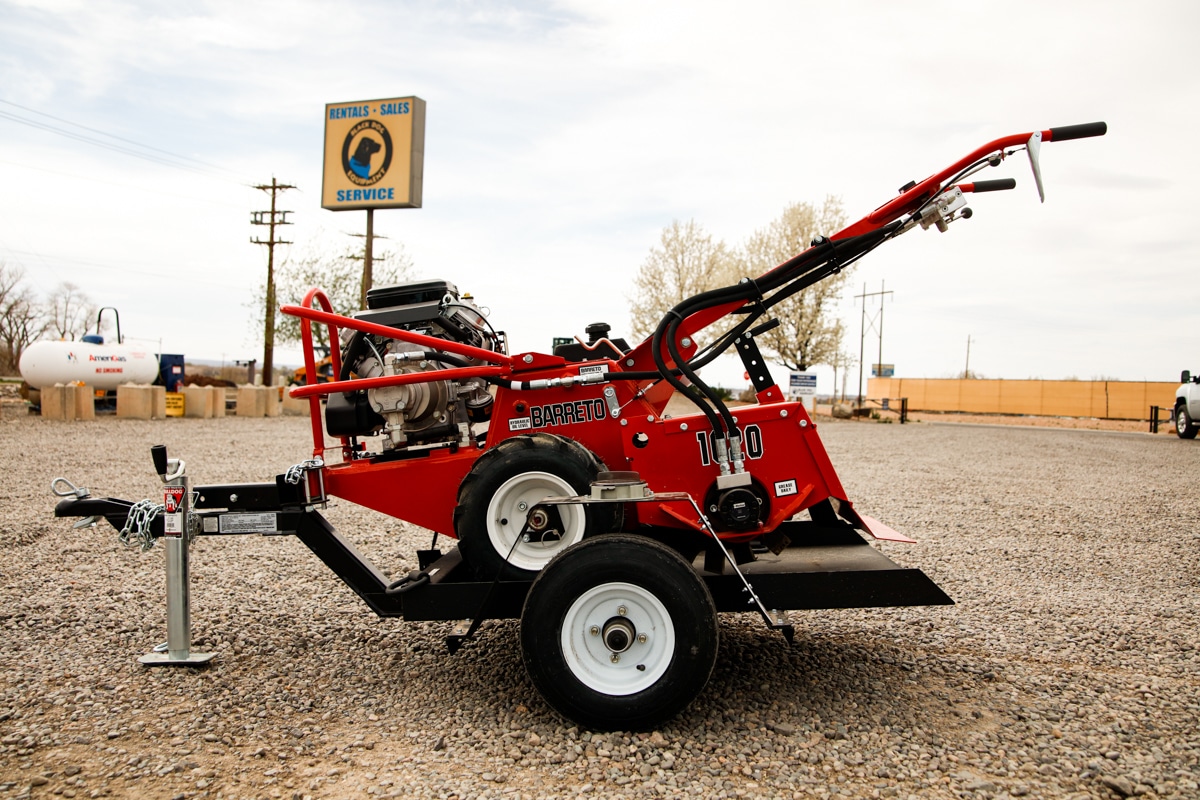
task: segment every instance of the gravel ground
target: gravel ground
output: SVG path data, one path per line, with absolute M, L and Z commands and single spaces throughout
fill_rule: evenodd
M 193 550 L 193 643 L 220 656 L 208 669 L 146 669 L 135 659 L 165 637 L 163 550 L 125 550 L 108 526 L 78 532 L 53 517 L 49 479 L 62 474 L 103 494 L 134 499 L 161 495 L 147 449 L 165 441 L 198 483 L 266 480 L 307 455 L 307 420 L 299 418 L 58 423 L 10 415 L 0 419 L 0 450 L 9 466 L 0 513 L 0 800 L 32 796 L 173 798 L 522 797 L 935 797 L 1200 797 L 1200 659 L 1196 645 L 1200 443 L 1146 435 L 957 425 L 871 425 L 822 421 L 822 436 L 857 507 L 920 539 L 919 545 L 882 545 L 901 564 L 922 568 L 958 601 L 954 607 L 796 613 L 797 639 L 792 647 L 750 615 L 723 615 L 718 666 L 708 687 L 682 716 L 650 734 L 592 734 L 560 719 L 538 698 L 520 665 L 516 622 L 489 622 L 455 657 L 445 653 L 446 624 L 379 620 L 298 542 L 290 538 L 199 539 Z M 344 503 L 328 511 L 332 521 L 391 575 L 408 571 L 428 535 Z

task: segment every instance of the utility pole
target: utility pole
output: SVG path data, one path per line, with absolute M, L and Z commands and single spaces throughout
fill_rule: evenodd
M 969 361 L 970 357 L 971 335 L 968 334 L 966 352 L 966 361 L 963 378 L 965 379 L 970 379 Z
M 276 226 L 293 224 L 285 219 L 290 212 L 277 210 L 277 194 L 296 187 L 292 185 L 279 184 L 273 176 L 270 185 L 258 185 L 253 188 L 269 193 L 271 197 L 271 206 L 269 211 L 252 211 L 251 224 L 268 226 L 270 236 L 264 241 L 256 237 L 250 239 L 251 243 L 268 246 L 268 262 L 266 292 L 264 333 L 263 386 L 271 386 L 273 379 L 273 353 L 276 309 L 274 271 L 274 249 L 276 245 L 291 244 L 291 242 L 276 239 Z
M 893 292 L 884 290 L 885 283 L 881 281 L 881 291 L 868 294 L 865 282 L 863 294 L 854 297 L 863 300 L 863 306 L 860 333 L 860 368 L 857 404 L 860 408 L 863 403 L 863 373 L 865 354 L 865 338 L 868 322 L 866 311 L 866 299 L 870 297 L 880 297 L 880 306 L 878 312 L 870 317 L 869 323 L 874 333 L 877 328 L 879 345 L 877 366 L 882 371 L 883 314 L 885 296 L 894 294 Z

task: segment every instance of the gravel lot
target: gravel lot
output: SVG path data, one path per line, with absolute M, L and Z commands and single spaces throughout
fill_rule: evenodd
M 124 549 L 108 526 L 78 532 L 53 516 L 49 479 L 62 474 L 102 494 L 134 499 L 162 495 L 147 451 L 164 441 L 197 483 L 266 480 L 307 455 L 306 418 L 51 423 L 10 414 L 0 420 L 0 449 L 7 464 L 0 528 L 0 800 L 27 796 L 176 798 L 515 797 L 936 797 L 1200 797 L 1200 651 L 1196 650 L 1197 576 L 1200 571 L 1200 443 L 1136 434 L 924 424 L 821 423 L 822 436 L 857 507 L 920 539 L 919 545 L 882 545 L 894 560 L 923 569 L 959 603 L 953 607 L 802 613 L 793 647 L 750 616 L 723 616 L 718 667 L 705 693 L 673 723 L 648 734 L 591 734 L 562 721 L 538 699 L 520 665 L 516 622 L 490 623 L 454 657 L 443 649 L 448 624 L 379 620 L 300 544 L 291 538 L 199 539 L 192 559 L 194 649 L 220 653 L 209 669 L 145 669 L 135 659 L 166 637 L 162 546 L 146 554 Z M 345 503 L 329 510 L 330 519 L 391 575 L 408 571 L 429 536 Z

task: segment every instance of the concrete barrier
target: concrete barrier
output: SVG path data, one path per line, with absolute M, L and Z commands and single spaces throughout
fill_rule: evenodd
M 236 409 L 236 417 L 260 417 L 265 416 L 266 412 L 265 396 L 260 387 L 249 385 L 238 386 Z
M 76 398 L 77 388 L 74 384 L 57 384 L 52 387 L 43 388 L 41 394 L 41 414 L 43 418 L 58 420 L 75 420 L 77 404 Z
M 278 417 L 282 412 L 282 405 L 280 397 L 281 391 L 280 387 L 268 387 L 253 385 L 238 386 L 237 395 L 236 415 L 240 417 Z
M 182 393 L 184 397 L 184 417 L 189 418 L 211 418 L 213 414 L 212 394 L 207 387 L 188 385 L 183 388 Z
M 222 417 L 226 416 L 226 387 L 207 387 L 209 394 L 208 401 L 212 417 Z
M 126 384 L 118 387 L 117 392 L 117 417 L 121 418 L 144 419 L 166 419 L 166 394 L 165 387 L 146 385 Z
M 91 386 L 83 384 L 76 387 L 74 408 L 73 411 L 73 418 L 77 420 L 95 420 L 95 393 Z
M 310 405 L 308 398 L 292 398 L 288 393 L 286 387 L 283 392 L 282 405 L 282 413 L 286 416 L 308 416 Z
M 282 411 L 282 387 L 262 387 L 265 394 L 264 406 L 265 416 L 270 417 L 277 417 L 281 415 Z

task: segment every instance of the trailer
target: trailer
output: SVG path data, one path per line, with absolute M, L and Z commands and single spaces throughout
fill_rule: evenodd
M 924 180 L 906 185 L 898 197 L 763 275 L 686 299 L 669 312 L 650 338 L 632 348 L 599 323 L 588 327 L 589 341 L 557 346 L 553 354 L 507 352 L 507 341 L 472 299 L 447 281 L 424 281 L 370 290 L 367 309 L 348 316 L 336 314 L 319 288 L 283 311 L 301 318 L 307 381 L 290 394 L 310 400 L 312 455 L 266 483 L 191 487 L 183 461 L 153 447 L 153 463 L 164 484 L 163 503 L 97 498 L 63 478 L 55 479 L 56 516 L 112 523 L 126 543 L 148 549 L 161 539 L 166 541 L 168 642 L 140 659 L 148 665 L 198 665 L 214 655 L 191 652 L 187 546 L 194 536 L 295 535 L 379 616 L 452 621 L 447 648 L 456 652 L 486 619 L 519 618 L 522 659 L 538 693 L 561 715 L 594 729 L 645 729 L 674 717 L 704 689 L 716 661 L 720 612 L 752 612 L 791 641 L 789 611 L 947 604 L 952 600 L 919 569 L 901 568 L 866 540 L 913 541 L 853 507 L 802 403 L 788 402 L 767 371 L 755 338 L 778 324 L 769 310 L 790 295 L 841 270 L 879 245 L 915 227 L 939 229 L 970 216 L 965 194 L 1014 188 L 1013 179 L 967 182 L 965 178 L 1026 151 L 1042 198 L 1039 144 L 1105 134 L 1104 122 L 1003 136 Z M 397 578 L 369 561 L 320 514 L 335 496 L 432 530 L 433 544 L 417 554 L 418 569 Z M 697 371 L 730 348 L 740 355 L 756 389 L 757 404 L 730 409 Z M 334 381 L 318 382 L 311 325 L 328 326 Z M 679 417 L 664 412 L 674 393 L 685 392 L 700 411 Z M 701 347 L 697 333 L 725 318 L 732 325 Z M 441 536 L 457 543 L 445 552 L 436 545 Z

